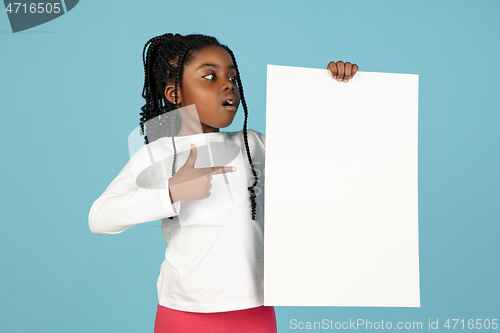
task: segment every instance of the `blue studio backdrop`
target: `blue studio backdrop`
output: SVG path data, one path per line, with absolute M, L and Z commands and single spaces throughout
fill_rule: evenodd
M 405 329 L 422 322 L 421 330 L 493 330 L 500 319 L 499 207 L 500 109 L 497 99 L 500 73 L 500 1 L 485 1 L 256 1 L 79 1 L 58 2 L 63 13 L 46 19 L 45 23 L 13 33 L 12 13 L 0 13 L 0 106 L 2 119 L 1 208 L 0 247 L 0 332 L 152 332 L 157 303 L 156 284 L 165 249 L 159 221 L 138 225 L 118 235 L 102 236 L 92 234 L 88 227 L 89 208 L 129 160 L 127 137 L 139 123 L 143 77 L 142 49 L 148 38 L 168 32 L 199 33 L 215 36 L 235 52 L 249 109 L 249 127 L 265 133 L 266 65 L 271 64 L 325 69 L 330 60 L 356 62 L 362 71 L 419 74 L 419 235 L 421 308 L 324 307 L 277 307 L 278 332 L 294 332 L 327 319 L 335 330 L 353 329 L 352 323 L 360 319 L 374 323 Z M 241 130 L 244 117 L 241 107 L 232 125 L 222 131 Z

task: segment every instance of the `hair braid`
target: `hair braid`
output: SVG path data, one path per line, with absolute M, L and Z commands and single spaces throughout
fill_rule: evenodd
M 182 77 L 182 64 L 186 55 L 189 51 L 189 48 L 186 48 L 178 59 L 178 63 L 176 72 L 175 83 L 175 106 L 177 110 L 178 108 L 178 86 L 180 82 L 180 78 Z M 174 157 L 172 167 L 172 175 L 176 174 L 175 167 L 176 158 L 177 154 L 176 147 L 175 143 L 174 136 L 172 136 L 172 140 L 174 151 Z M 172 119 L 171 124 L 172 134 L 174 131 L 175 123 L 174 121 L 175 115 Z
M 151 75 L 153 68 L 154 64 L 155 63 L 151 64 L 151 58 L 153 57 L 153 53 L 156 53 L 158 49 L 158 45 L 163 41 L 173 36 L 172 34 L 168 33 L 163 35 L 152 38 L 146 43 L 143 49 L 143 61 L 145 73 L 145 80 L 142 95 L 142 97 L 146 99 L 146 104 L 142 108 L 140 124 L 141 130 L 141 135 L 145 134 L 144 127 L 144 123 L 149 119 L 153 118 L 154 109 L 158 107 L 157 100 L 156 96 L 157 92 L 155 88 L 155 83 Z M 145 144 L 148 144 L 149 142 L 147 135 L 144 136 L 145 140 Z M 145 52 L 148 45 L 147 55 L 145 57 Z
M 255 200 L 256 196 L 254 188 L 256 186 L 258 178 L 256 172 L 254 168 L 253 162 L 251 157 L 247 134 L 247 124 L 248 114 L 247 105 L 244 96 L 243 87 L 241 81 L 239 70 L 233 53 L 227 46 L 223 46 L 230 55 L 235 66 L 237 82 L 245 115 L 245 117 L 243 129 L 244 139 L 247 155 L 248 160 L 254 177 L 254 181 L 252 185 L 247 189 L 250 191 L 250 195 L 252 211 L 252 220 L 255 220 L 256 208 L 256 202 Z

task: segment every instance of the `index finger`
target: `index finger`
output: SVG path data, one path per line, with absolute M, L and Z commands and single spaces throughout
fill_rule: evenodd
M 332 76 L 335 80 L 337 75 L 337 70 L 336 63 L 333 61 L 332 61 L 328 64 L 327 69 L 331 70 Z
M 212 167 L 202 168 L 208 173 L 212 175 L 220 174 L 225 173 L 233 172 L 237 171 L 236 167 L 227 166 L 223 166 L 221 167 Z

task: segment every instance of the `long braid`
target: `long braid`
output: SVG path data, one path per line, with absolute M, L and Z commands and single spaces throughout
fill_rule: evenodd
M 256 210 L 256 195 L 254 189 L 257 183 L 258 179 L 251 157 L 247 134 L 247 126 L 248 112 L 246 102 L 244 98 L 243 89 L 237 64 L 233 53 L 227 46 L 220 44 L 216 38 L 199 34 L 184 35 L 167 33 L 150 39 L 143 48 L 143 59 L 145 74 L 145 79 L 142 97 L 146 99 L 145 105 L 141 107 L 140 120 L 141 135 L 144 135 L 145 145 L 161 137 L 171 136 L 174 150 L 174 157 L 172 165 L 172 175 L 174 175 L 177 152 L 174 138 L 181 129 L 181 120 L 178 116 L 178 89 L 181 84 L 182 70 L 194 57 L 195 52 L 210 46 L 219 46 L 224 48 L 230 55 L 235 66 L 238 86 L 245 114 L 245 118 L 243 130 L 245 148 L 254 178 L 253 184 L 249 187 L 251 205 L 252 209 L 252 220 L 255 220 Z M 175 81 L 175 100 L 172 104 L 165 96 L 166 85 Z M 165 133 L 160 129 L 165 128 L 166 122 L 170 118 L 170 129 Z
M 151 75 L 153 68 L 154 63 L 151 65 L 151 60 L 153 53 L 157 52 L 158 47 L 159 43 L 173 36 L 172 34 L 167 34 L 158 36 L 151 39 L 146 43 L 143 49 L 143 61 L 145 73 L 145 80 L 142 95 L 142 97 L 146 99 L 146 104 L 141 108 L 142 112 L 141 113 L 140 125 L 141 129 L 141 135 L 145 134 L 144 125 L 145 122 L 153 118 L 154 118 L 154 114 L 155 106 L 157 109 L 157 92 L 155 88 L 155 83 Z M 146 144 L 150 143 L 149 142 L 147 135 L 145 135 L 145 143 Z M 150 46 L 147 52 L 147 56 L 145 56 L 145 51 L 149 44 Z
M 248 114 L 247 105 L 244 97 L 243 88 L 241 81 L 239 70 L 233 52 L 229 48 L 225 46 L 226 51 L 229 53 L 235 66 L 237 82 L 238 82 L 238 86 L 245 115 L 245 117 L 243 129 L 244 139 L 247 155 L 251 168 L 254 177 L 254 181 L 252 185 L 247 189 L 250 191 L 250 195 L 252 211 L 252 220 L 255 220 L 256 208 L 256 202 L 255 200 L 256 196 L 254 188 L 256 186 L 258 179 L 253 163 L 250 152 L 247 135 L 247 124 Z
M 177 110 L 178 108 L 178 86 L 180 82 L 180 78 L 182 77 L 182 64 L 186 55 L 189 51 L 189 48 L 186 48 L 180 57 L 179 56 L 178 63 L 176 72 L 175 83 L 175 106 Z M 176 155 L 177 155 L 176 147 L 174 139 L 174 136 L 172 136 L 172 141 L 174 149 L 174 157 L 172 167 L 172 175 L 174 175 L 176 171 L 175 170 Z M 172 118 L 171 126 L 172 130 L 173 133 L 174 131 L 175 122 L 174 124 L 174 118 Z

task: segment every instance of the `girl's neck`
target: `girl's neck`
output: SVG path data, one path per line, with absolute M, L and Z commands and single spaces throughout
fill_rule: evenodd
M 177 138 L 182 138 L 186 137 L 201 136 L 212 135 L 224 133 L 225 132 L 215 131 L 214 131 L 212 132 L 197 133 L 193 134 L 181 134 L 181 132 L 176 136 L 174 137 Z
M 202 131 L 185 131 L 181 130 L 176 136 L 176 137 L 187 136 L 197 135 L 202 134 L 219 133 L 221 132 L 219 131 Z
M 197 135 L 201 134 L 220 133 L 220 132 L 219 128 L 217 128 L 209 127 L 203 124 L 202 123 L 200 128 L 200 123 L 198 123 L 192 126 L 190 126 L 183 121 L 181 128 L 177 136 L 175 137 L 188 136 Z

